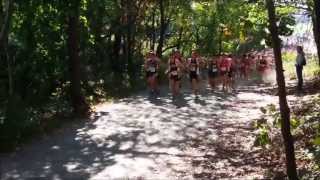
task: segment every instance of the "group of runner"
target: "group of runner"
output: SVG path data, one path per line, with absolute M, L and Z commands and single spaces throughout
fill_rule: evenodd
M 194 50 L 189 58 L 184 58 L 179 50 L 174 50 L 168 60 L 167 69 L 164 73 L 168 76 L 170 89 L 174 98 L 178 96 L 180 92 L 182 78 L 187 74 L 191 83 L 192 91 L 195 95 L 199 95 L 199 83 L 201 79 L 201 73 L 206 69 L 208 73 L 208 82 L 211 88 L 215 89 L 220 82 L 222 85 L 222 89 L 226 91 L 234 89 L 235 79 L 238 78 L 248 79 L 250 73 L 255 67 L 258 71 L 263 73 L 269 66 L 266 56 L 260 55 L 245 54 L 239 57 L 229 54 L 223 54 L 218 56 L 208 57 L 206 58 L 202 57 Z M 153 94 L 159 94 L 158 82 L 158 78 L 160 66 L 160 60 L 152 50 L 146 55 L 144 69 L 145 69 L 148 86 Z

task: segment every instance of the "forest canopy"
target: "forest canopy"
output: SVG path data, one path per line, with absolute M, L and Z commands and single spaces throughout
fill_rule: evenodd
M 271 44 L 268 29 L 268 19 L 264 1 L 240 0 L 183 0 L 84 0 L 56 1 L 34 0 L 25 1 L 1 0 L 0 5 L 1 44 L 0 79 L 0 115 L 2 126 L 1 132 L 10 138 L 19 139 L 23 133 L 27 133 L 41 124 L 40 120 L 61 113 L 76 111 L 75 105 L 92 103 L 103 98 L 116 96 L 127 93 L 144 86 L 142 67 L 144 54 L 153 49 L 164 62 L 173 49 L 180 49 L 185 56 L 189 56 L 192 49 L 197 49 L 202 56 L 211 56 L 224 52 L 233 53 L 238 55 L 253 50 L 260 50 Z M 291 28 L 295 23 L 293 15 L 297 10 L 293 6 L 278 6 L 277 11 L 278 25 L 280 29 L 280 35 L 287 36 L 293 32 Z M 83 105 L 82 109 L 87 107 Z

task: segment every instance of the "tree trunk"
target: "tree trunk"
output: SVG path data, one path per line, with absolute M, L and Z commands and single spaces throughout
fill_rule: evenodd
M 95 49 L 96 57 L 99 62 L 103 62 L 105 59 L 105 54 L 103 48 L 103 39 L 101 38 L 103 26 L 103 18 L 104 10 L 103 8 L 99 6 L 97 9 L 97 17 L 95 18 L 94 27 L 93 32 L 94 30 L 95 44 Z M 91 62 L 94 63 L 94 61 Z
M 291 134 L 290 127 L 290 110 L 288 104 L 287 104 L 285 80 L 283 72 L 283 67 L 281 53 L 281 42 L 279 38 L 278 31 L 276 23 L 276 17 L 274 4 L 274 0 L 266 0 L 266 6 L 268 10 L 269 22 L 269 29 L 271 33 L 275 60 L 276 66 L 276 72 L 279 95 L 279 99 L 281 118 L 281 130 L 285 146 L 286 160 L 287 174 L 290 180 L 298 180 L 296 168 L 295 156 L 294 147 L 294 142 Z
M 126 46 L 127 44 L 126 49 L 126 58 L 128 65 L 128 72 L 130 76 L 133 72 L 134 74 L 133 65 L 133 40 L 132 36 L 133 36 L 132 28 L 132 24 L 130 22 L 127 26 L 127 38 L 126 42 L 127 40 Z
M 4 3 L 4 8 L 1 0 L 1 14 L 0 14 L 2 17 L 0 19 L 0 26 L 1 24 L 0 33 L 0 46 L 1 46 L 6 42 L 3 42 L 7 40 L 8 33 L 11 21 L 11 19 L 13 11 L 13 4 L 12 0 L 6 0 Z
M 223 50 L 222 48 L 223 38 L 223 31 L 222 26 L 220 30 L 219 28 L 219 55 L 221 55 Z
M 12 62 L 9 55 L 8 50 L 6 50 L 7 67 L 8 79 L 8 84 L 9 88 L 8 92 L 9 96 L 12 96 L 14 91 L 13 86 L 13 75 L 12 66 Z
M 157 0 L 159 1 L 160 15 L 160 36 L 158 45 L 157 50 L 157 56 L 161 58 L 162 57 L 162 53 L 164 42 L 166 26 L 165 19 L 164 9 L 164 5 L 163 0 Z
M 127 0 L 126 8 L 127 14 L 127 28 L 126 49 L 126 57 L 128 65 L 128 73 L 130 77 L 130 80 L 134 79 L 135 73 L 133 61 L 133 50 L 134 46 L 135 22 L 135 13 L 133 9 L 134 3 L 132 0 Z
M 121 34 L 118 32 L 116 32 L 115 35 L 115 39 L 113 45 L 112 56 L 111 54 L 112 59 L 111 60 L 112 68 L 115 72 L 120 73 L 121 71 L 120 62 L 120 58 L 121 42 Z
M 0 33 L 0 57 L 3 57 L 4 59 L 7 63 L 8 85 L 8 95 L 11 96 L 13 95 L 13 76 L 11 58 L 9 52 L 9 32 L 13 10 L 13 2 L 10 0 L 8 0 L 3 3 L 4 2 L 0 1 L 0 26 L 1 24 Z
M 80 41 L 79 32 L 79 2 L 73 0 L 74 4 L 71 4 L 72 7 L 69 13 L 70 13 L 68 19 L 68 26 L 67 31 L 68 37 L 67 42 L 68 46 L 69 62 L 70 63 L 69 67 L 71 79 L 71 97 L 72 105 L 74 109 L 74 114 L 77 116 L 81 116 L 79 117 L 85 116 L 88 114 L 89 108 L 81 91 L 81 67 L 79 53 L 79 45 Z
M 318 59 L 319 65 L 320 67 L 320 1 L 318 0 L 314 0 L 314 9 L 312 14 L 313 30 L 315 41 L 317 48 Z
M 126 53 L 126 57 L 128 65 L 128 69 L 130 73 L 131 72 L 132 64 L 132 54 L 133 42 L 132 38 L 133 34 L 133 27 L 132 18 L 130 14 L 128 16 L 127 33 L 126 42 L 127 42 L 126 45 L 127 45 L 126 49 L 127 49 Z
M 153 12 L 152 15 L 152 40 L 150 49 L 153 50 L 155 50 L 156 37 L 156 33 L 155 20 L 155 12 Z
M 5 11 L 3 5 L 3 0 L 0 0 L 0 33 L 2 32 L 3 27 L 5 27 L 4 24 L 5 15 Z M 1 40 L 3 35 L 0 34 L 0 39 Z

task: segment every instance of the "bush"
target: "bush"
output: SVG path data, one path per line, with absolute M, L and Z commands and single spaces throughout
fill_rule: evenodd
M 19 96 L 15 95 L 9 97 L 7 105 L 5 111 L 5 115 L 2 122 L 0 127 L 0 131 L 1 147 L 4 147 L 0 151 L 6 151 L 12 149 L 18 142 L 32 131 L 33 131 L 38 123 L 32 118 L 30 113 L 23 102 Z

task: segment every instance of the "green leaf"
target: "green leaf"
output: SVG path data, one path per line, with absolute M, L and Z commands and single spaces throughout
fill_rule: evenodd
M 292 118 L 290 122 L 292 128 L 295 129 L 300 125 L 300 121 L 298 119 L 294 118 Z
M 317 146 L 320 146 L 320 137 L 318 137 L 313 140 L 313 144 Z

